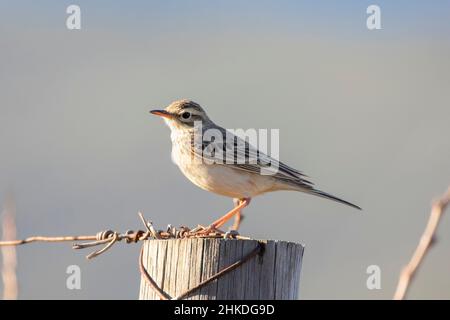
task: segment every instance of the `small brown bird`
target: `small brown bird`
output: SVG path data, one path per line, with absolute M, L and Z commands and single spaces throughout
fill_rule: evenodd
M 215 193 L 233 198 L 236 206 L 222 217 L 210 224 L 208 230 L 213 230 L 220 227 L 235 215 L 236 217 L 233 229 L 238 229 L 240 221 L 242 208 L 248 206 L 252 197 L 268 192 L 283 190 L 292 190 L 307 193 L 342 203 L 357 209 L 362 209 L 356 205 L 314 188 L 312 183 L 305 179 L 306 177 L 302 172 L 292 168 L 265 154 L 247 142 L 214 123 L 207 115 L 200 105 L 190 100 L 179 100 L 172 103 L 163 110 L 152 110 L 151 113 L 162 117 L 171 130 L 172 150 L 172 159 L 190 181 L 201 188 Z M 208 130 L 213 131 L 217 137 L 218 132 L 222 139 L 201 139 Z M 195 137 L 199 134 L 201 138 L 198 144 L 195 143 Z M 201 124 L 201 133 L 197 132 L 199 127 L 195 124 Z M 272 168 L 276 169 L 268 173 Z

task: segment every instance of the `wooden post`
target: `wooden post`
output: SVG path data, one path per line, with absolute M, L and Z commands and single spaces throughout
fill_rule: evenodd
M 282 241 L 261 241 L 251 240 L 213 239 L 189 238 L 191 239 L 148 240 L 143 243 L 142 261 L 146 271 L 160 289 L 172 298 L 178 297 L 237 261 L 244 259 L 250 253 L 258 251 L 258 244 L 262 244 L 258 254 L 254 254 L 246 261 L 231 271 L 221 275 L 216 279 L 193 291 L 183 299 L 202 300 L 237 300 L 250 299 L 259 300 L 282 299 L 286 300 L 298 298 L 301 266 L 304 247 L 300 244 Z M 145 300 L 157 300 L 161 298 L 143 275 L 141 276 L 140 299 Z

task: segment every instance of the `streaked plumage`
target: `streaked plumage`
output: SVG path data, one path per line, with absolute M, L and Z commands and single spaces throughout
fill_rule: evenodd
M 180 100 L 172 103 L 164 110 L 155 110 L 151 113 L 163 116 L 165 121 L 171 129 L 172 151 L 172 158 L 186 177 L 197 186 L 208 191 L 237 199 L 248 199 L 263 193 L 280 190 L 292 190 L 304 192 L 329 199 L 360 209 L 358 206 L 319 190 L 315 189 L 313 185 L 302 172 L 291 167 L 261 152 L 246 141 L 212 122 L 199 104 L 189 100 Z M 223 138 L 211 141 L 194 139 L 197 128 L 193 125 L 199 122 L 202 124 L 202 135 L 208 130 L 212 129 Z M 274 167 L 279 169 L 271 175 L 262 175 L 260 170 L 269 170 Z

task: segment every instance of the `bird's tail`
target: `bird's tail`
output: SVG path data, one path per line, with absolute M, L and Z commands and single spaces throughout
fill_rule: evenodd
M 339 198 L 327 193 L 320 190 L 312 189 L 306 191 L 309 193 L 323 198 L 329 199 L 346 205 L 347 205 L 356 209 L 362 210 L 361 207 Z

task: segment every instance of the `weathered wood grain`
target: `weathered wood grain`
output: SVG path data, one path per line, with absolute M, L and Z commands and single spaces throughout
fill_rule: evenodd
M 160 287 L 172 297 L 178 296 L 207 279 L 226 267 L 241 259 L 250 252 L 259 244 L 257 240 L 207 239 L 172 239 L 170 240 L 145 240 L 143 255 L 144 265 L 148 272 Z M 304 248 L 301 244 L 282 241 L 265 240 L 259 242 L 264 244 L 265 249 L 262 255 L 257 255 L 242 265 L 192 293 L 184 299 L 205 300 L 245 300 L 252 299 L 261 300 L 284 299 L 298 299 L 301 267 Z M 158 300 L 160 298 L 142 277 L 140 288 L 140 300 Z

